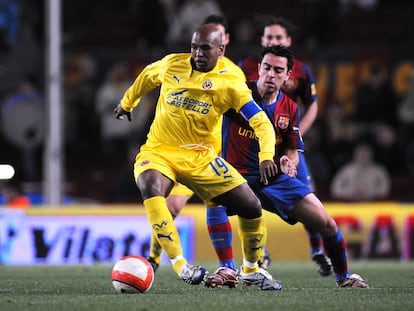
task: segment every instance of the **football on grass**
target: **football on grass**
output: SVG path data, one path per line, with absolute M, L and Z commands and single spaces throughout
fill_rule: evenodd
M 152 267 L 150 263 L 144 258 L 140 256 L 127 256 L 120 259 L 114 266 L 112 270 L 112 282 L 115 289 L 118 293 L 126 294 L 130 294 L 143 293 L 147 291 L 151 288 L 154 278 L 154 272 Z

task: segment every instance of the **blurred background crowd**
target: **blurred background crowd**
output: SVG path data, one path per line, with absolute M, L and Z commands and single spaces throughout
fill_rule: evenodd
M 171 52 L 189 52 L 192 32 L 209 14 L 225 15 L 229 23 L 231 40 L 225 54 L 236 62 L 244 57 L 258 54 L 260 50 L 260 34 L 257 23 L 261 16 L 269 13 L 289 19 L 298 28 L 292 48 L 294 55 L 310 66 L 316 82 L 319 107 L 318 117 L 311 130 L 304 138 L 307 157 L 318 195 L 323 200 L 361 201 L 376 200 L 414 201 L 414 92 L 414 2 L 401 0 L 289 0 L 268 1 L 218 0 L 102 0 L 98 1 L 62 0 L 63 43 L 64 171 L 65 195 L 79 201 L 107 203 L 141 201 L 133 179 L 132 164 L 137 150 L 144 141 L 153 115 L 157 94 L 151 92 L 134 112 L 132 123 L 115 121 L 113 110 L 127 88 L 145 65 Z M 45 51 L 46 47 L 45 16 L 45 0 L 0 0 L 0 162 L 15 166 L 16 174 L 12 183 L 18 195 L 24 193 L 38 194 L 41 190 L 45 126 Z

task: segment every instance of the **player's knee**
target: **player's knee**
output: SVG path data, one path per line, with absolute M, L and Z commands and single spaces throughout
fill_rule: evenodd
M 172 181 L 166 177 L 161 175 L 160 173 L 154 170 L 148 170 L 143 173 L 138 177 L 137 184 L 139 190 L 140 190 L 142 198 L 145 199 L 156 196 L 166 196 L 167 190 L 172 186 Z
M 332 217 L 329 216 L 328 218 L 327 225 L 327 230 L 329 231 L 330 235 L 332 235 L 336 234 L 338 229 L 337 225 L 335 221 Z
M 332 236 L 336 234 L 337 232 L 337 225 L 335 221 L 332 217 L 328 216 L 327 216 L 324 222 L 324 225 L 318 230 L 317 231 L 324 236 Z
M 145 199 L 156 196 L 161 196 L 163 195 L 158 187 L 156 187 L 152 184 L 148 183 L 140 183 L 138 186 L 139 189 L 141 194 L 142 198 Z
M 241 203 L 240 205 L 241 207 L 238 213 L 238 215 L 244 218 L 251 219 L 259 217 L 262 215 L 262 210 L 260 201 L 258 200 L 256 196 L 255 196 L 244 202 L 239 202 Z

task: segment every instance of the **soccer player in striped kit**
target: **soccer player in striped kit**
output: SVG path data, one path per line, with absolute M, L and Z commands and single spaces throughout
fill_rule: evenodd
M 318 111 L 317 94 L 314 79 L 311 71 L 309 67 L 301 61 L 295 58 L 293 68 L 288 80 L 281 87 L 282 91 L 298 103 L 302 109 L 301 112 L 301 134 L 303 138 L 311 127 L 317 116 Z M 274 45 L 282 45 L 290 48 L 293 43 L 293 38 L 297 28 L 287 19 L 280 17 L 268 16 L 262 20 L 262 30 L 261 43 L 262 47 Z M 320 234 L 305 226 L 309 238 L 311 259 L 314 261 L 321 276 L 327 276 L 331 274 L 332 270 L 331 261 L 324 253 Z M 244 72 L 248 81 L 250 80 L 254 81 L 258 79 L 258 72 L 257 67 L 260 60 L 259 56 L 253 56 L 242 60 L 238 64 Z M 306 161 L 304 152 L 299 152 L 299 163 L 297 169 L 297 178 L 314 190 L 310 173 Z M 271 259 L 265 257 L 264 262 L 265 267 Z
M 274 162 L 280 164 L 279 174 L 265 182 L 261 181 L 258 169 L 258 160 L 257 153 L 259 146 L 254 132 L 246 121 L 235 110 L 229 110 L 223 118 L 222 156 L 241 173 L 260 200 L 264 209 L 277 215 L 289 224 L 300 222 L 312 230 L 321 234 L 326 252 L 332 261 L 337 287 L 360 288 L 367 288 L 368 284 L 357 274 L 351 274 L 348 269 L 347 253 L 346 244 L 340 229 L 333 218 L 328 215 L 322 203 L 308 186 L 294 176 L 296 172 L 291 166 L 284 166 L 291 161 L 296 164 L 299 160 L 298 151 L 303 151 L 304 146 L 299 130 L 300 118 L 298 105 L 281 91 L 281 87 L 288 78 L 293 65 L 293 54 L 288 48 L 279 45 L 264 48 L 261 55 L 262 59 L 259 65 L 259 80 L 247 82 L 255 100 L 264 111 L 274 126 L 276 136 L 275 155 Z M 207 277 L 205 283 L 206 287 L 220 287 L 225 286 L 234 287 L 237 283 L 235 276 L 236 272 L 228 266 L 229 259 L 224 262 L 220 262 L 220 267 L 211 275 Z M 207 211 L 207 220 L 210 225 L 220 227 L 234 211 L 229 207 L 217 207 Z M 216 234 L 211 237 L 216 248 L 222 247 L 223 254 L 227 252 L 226 233 L 219 230 L 212 230 Z M 239 273 L 239 280 L 246 285 L 256 284 L 253 278 L 241 269 Z

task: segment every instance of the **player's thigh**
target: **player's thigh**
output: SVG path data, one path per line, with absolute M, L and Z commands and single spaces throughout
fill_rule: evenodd
M 138 154 L 135 160 L 134 169 L 134 175 L 136 182 L 140 175 L 146 171 L 151 170 L 155 170 L 159 172 L 166 177 L 175 182 L 176 178 L 173 166 L 171 164 L 170 160 L 166 159 L 163 155 L 158 152 L 146 151 L 142 151 L 138 153 Z
M 232 190 L 246 182 L 246 181 L 235 168 L 228 163 L 223 158 L 212 155 L 210 151 L 205 153 L 200 153 L 197 158 L 192 158 L 192 167 L 180 167 L 179 181 L 183 183 L 191 189 L 205 202 L 210 202 L 212 199 L 217 197 Z
M 329 216 L 320 200 L 316 197 L 314 193 L 309 193 L 300 201 L 296 204 L 292 210 L 292 216 L 304 224 L 304 225 L 321 233 L 329 235 L 336 233 L 336 224 L 332 217 Z
M 304 198 L 307 194 L 311 192 L 310 188 L 305 185 L 297 179 L 284 174 L 282 174 L 271 180 L 269 185 L 260 185 L 260 182 L 256 182 L 252 185 L 261 201 L 263 209 L 278 215 L 284 220 L 290 223 L 295 223 L 297 220 L 292 219 L 292 210 L 296 204 Z M 250 179 L 249 183 L 251 183 Z
M 237 214 L 238 215 L 245 218 L 258 218 L 261 214 L 261 205 L 259 200 L 247 183 L 243 183 L 237 187 L 217 197 L 213 198 L 213 202 L 217 204 L 225 206 L 228 210 L 228 214 L 233 215 Z

